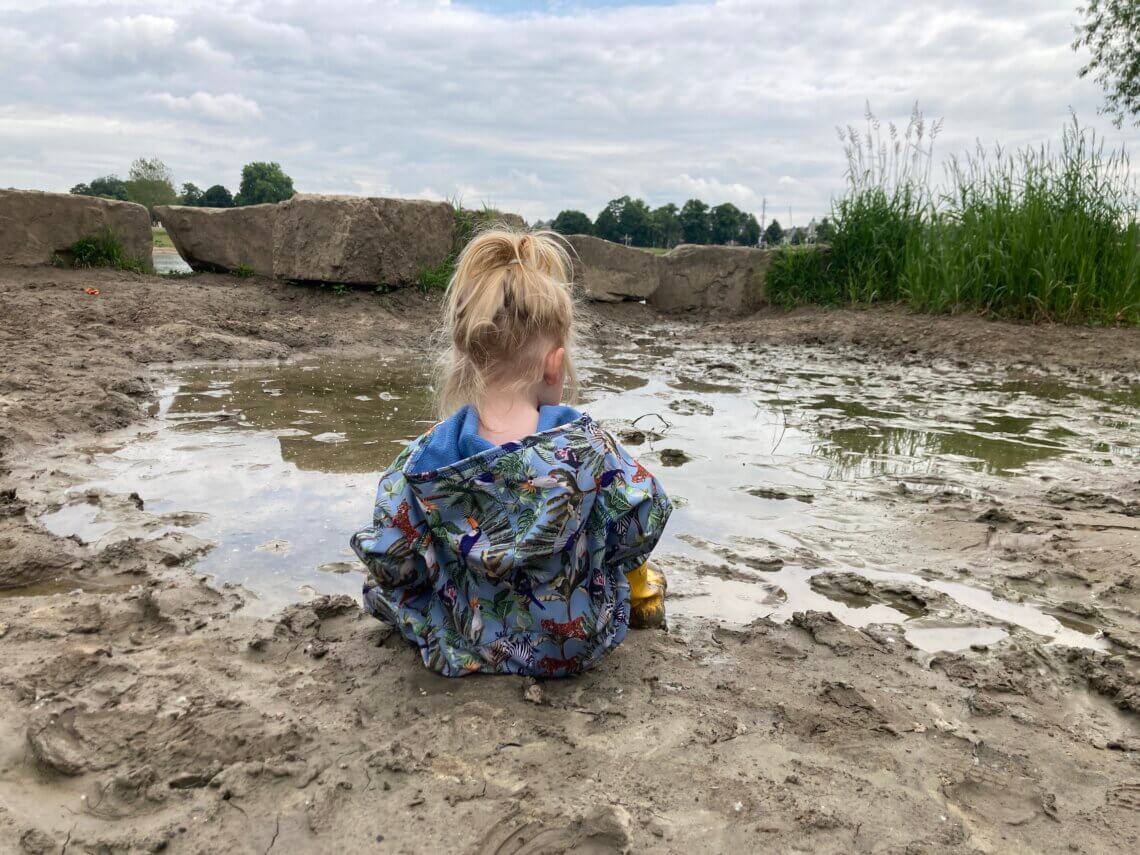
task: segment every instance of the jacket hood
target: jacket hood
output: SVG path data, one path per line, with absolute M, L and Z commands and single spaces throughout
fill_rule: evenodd
M 417 474 L 431 472 L 495 449 L 497 446 L 478 434 L 479 417 L 473 406 L 465 406 L 430 431 L 426 439 L 409 459 L 405 467 L 405 474 Z M 580 419 L 583 415 L 571 406 L 540 406 L 536 434 L 544 433 Z

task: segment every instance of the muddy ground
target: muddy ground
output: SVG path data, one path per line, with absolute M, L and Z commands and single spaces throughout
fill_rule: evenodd
M 970 572 L 999 594 L 1052 585 L 1075 621 L 1095 614 L 1110 629 L 1103 652 L 1050 646 L 1022 631 L 993 647 L 933 656 L 911 648 L 894 626 L 849 629 L 822 612 L 734 629 L 704 621 L 675 621 L 668 632 L 636 633 L 594 672 L 572 681 L 537 683 L 509 678 L 436 679 L 349 598 L 322 598 L 261 621 L 242 614 L 243 591 L 211 588 L 192 573 L 202 545 L 187 533 L 118 543 L 101 551 L 50 535 L 33 520 L 64 485 L 50 458 L 103 432 L 143 419 L 152 393 L 152 362 L 278 357 L 325 352 L 428 357 L 437 304 L 418 294 L 336 296 L 318 289 L 221 276 L 163 279 L 118 273 L 0 268 L 0 444 L 0 812 L 0 852 L 572 851 L 1117 852 L 1136 850 L 1140 833 L 1140 583 L 1140 472 L 1102 472 L 1079 483 L 999 486 L 984 502 L 963 495 L 914 497 L 890 538 L 867 549 L 911 550 L 934 577 Z M 988 362 L 1118 383 L 1140 376 L 1140 331 L 1018 326 L 899 313 L 813 310 L 724 322 L 680 318 L 682 333 L 759 350 L 774 343 L 854 350 L 883 364 L 946 358 L 985 370 Z M 643 325 L 652 317 L 643 306 L 587 308 L 585 336 Z M 835 577 L 855 597 L 899 596 Z

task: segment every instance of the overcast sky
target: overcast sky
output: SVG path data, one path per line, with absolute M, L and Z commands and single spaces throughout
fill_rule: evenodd
M 0 0 L 0 186 L 63 190 L 101 174 L 125 175 L 134 156 L 160 156 L 181 181 L 236 187 L 243 162 L 278 160 L 303 192 L 462 198 L 467 205 L 487 202 L 536 220 L 573 207 L 595 215 L 608 199 L 627 193 L 656 205 L 699 197 L 712 204 L 729 201 L 758 214 L 765 197 L 769 216 L 802 224 L 825 209 L 842 184 L 843 161 L 834 126 L 860 121 L 866 100 L 880 117 L 904 122 L 916 100 L 929 118 L 944 118 L 938 153 L 959 152 L 978 139 L 1011 145 L 1057 139 L 1070 109 L 1116 144 L 1137 136 L 1096 116 L 1102 95 L 1094 83 L 1076 78 L 1083 58 L 1071 50 L 1077 0 L 810 0 L 628 3 L 615 0 L 387 2 L 221 0 L 46 2 Z

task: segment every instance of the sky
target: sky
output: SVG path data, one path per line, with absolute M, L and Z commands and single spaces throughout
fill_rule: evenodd
M 565 207 L 595 215 L 612 198 L 627 194 L 657 205 L 698 197 L 800 225 L 824 214 L 843 187 L 844 157 L 835 127 L 863 123 L 867 103 L 880 119 L 905 124 L 916 102 L 929 121 L 942 119 L 935 158 L 963 152 L 979 141 L 1013 146 L 1057 140 L 1071 110 L 1112 145 L 1137 141 L 1136 128 L 1118 131 L 1096 113 L 1103 97 L 1095 82 L 1077 78 L 1083 57 L 1071 49 L 1078 0 L 849 0 L 670 2 L 475 0 L 303 0 L 182 0 L 160 4 L 128 0 L 0 1 L 0 186 L 57 190 L 109 173 L 125 177 L 133 158 L 159 156 L 182 182 L 237 188 L 242 164 L 256 160 L 278 161 L 302 192 L 458 199 L 548 220 Z

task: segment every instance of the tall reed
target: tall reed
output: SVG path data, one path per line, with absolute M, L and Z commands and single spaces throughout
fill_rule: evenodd
M 880 124 L 868 109 L 864 133 L 849 127 L 839 132 L 847 160 L 847 191 L 833 205 L 834 236 L 829 252 L 811 257 L 786 248 L 773 261 L 768 280 L 770 299 L 786 305 L 809 302 L 865 304 L 880 301 L 904 301 L 917 310 L 932 312 L 974 311 L 1014 319 L 1133 324 L 1140 322 L 1140 230 L 1136 189 L 1125 150 L 1106 151 L 1103 142 L 1073 121 L 1064 129 L 1059 151 L 1046 146 L 1007 153 L 999 147 L 948 160 L 943 188 L 932 183 L 933 144 L 941 125 L 927 125 L 917 108 L 903 132 L 889 124 L 885 138 Z
M 1047 146 L 1008 153 L 997 147 L 990 153 L 980 147 L 964 159 L 951 158 L 947 166 L 947 184 L 934 225 L 913 235 L 899 285 L 912 306 L 923 311 L 942 312 L 978 309 L 1002 317 L 1045 320 L 1137 323 L 1140 319 L 1140 225 L 1137 220 L 1137 201 L 1124 150 L 1106 151 L 1094 132 L 1081 130 L 1075 119 L 1064 130 L 1059 152 Z

